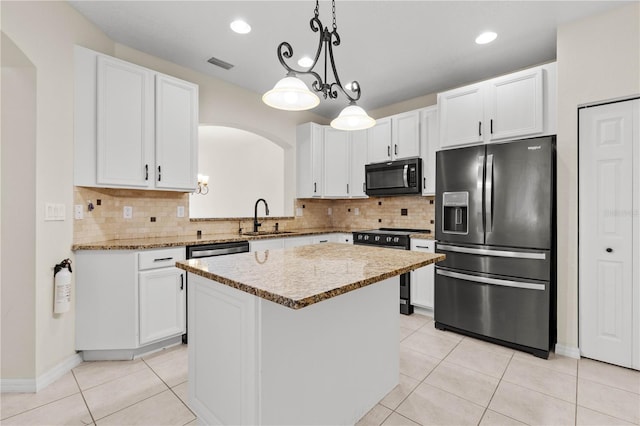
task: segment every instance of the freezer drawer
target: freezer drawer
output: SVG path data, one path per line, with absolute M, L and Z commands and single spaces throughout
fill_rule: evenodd
M 446 255 L 446 259 L 437 264 L 441 267 L 476 272 L 546 281 L 551 281 L 551 252 L 547 250 L 523 249 L 476 245 L 447 244 L 438 242 L 435 251 Z
M 547 357 L 543 352 L 548 352 L 550 348 L 549 332 L 550 328 L 550 282 L 530 280 L 507 279 L 486 274 L 474 274 L 463 271 L 451 270 L 436 266 L 435 293 L 435 315 L 436 327 L 441 328 L 450 327 L 509 344 L 534 349 L 529 351 L 539 356 Z

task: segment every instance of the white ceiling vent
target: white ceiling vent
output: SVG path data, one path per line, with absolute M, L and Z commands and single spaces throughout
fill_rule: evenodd
M 224 61 L 215 57 L 211 57 L 207 62 L 211 63 L 211 64 L 222 68 L 226 70 L 228 70 L 234 67 L 234 65 Z

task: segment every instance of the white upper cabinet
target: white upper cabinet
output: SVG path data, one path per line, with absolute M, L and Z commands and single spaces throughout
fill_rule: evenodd
M 435 195 L 436 161 L 436 152 L 439 148 L 438 115 L 438 110 L 437 106 L 433 106 L 420 110 L 421 154 L 423 161 L 423 186 L 422 195 Z
M 367 197 L 365 190 L 365 166 L 367 163 L 367 152 L 368 134 L 367 130 L 351 131 L 349 132 L 351 137 L 350 150 L 350 168 L 349 191 L 349 196 L 353 198 L 363 198 Z
M 149 169 L 152 165 L 153 153 L 154 131 L 153 127 L 154 99 L 153 91 L 154 83 L 153 72 L 117 59 L 104 56 L 97 56 L 97 133 L 96 137 L 97 149 L 97 184 L 146 188 L 150 186 L 149 177 Z
M 183 189 L 190 190 L 196 187 L 197 183 L 198 121 L 198 87 L 188 82 L 164 75 L 157 74 L 156 79 L 156 162 L 155 187 L 166 189 Z
M 420 156 L 420 120 L 419 111 L 415 110 L 377 120 L 376 125 L 368 130 L 368 163 L 374 163 Z
M 324 196 L 328 198 L 349 197 L 350 148 L 350 132 L 334 129 L 330 127 L 324 127 Z
M 198 86 L 76 45 L 75 51 L 74 184 L 78 186 L 172 190 L 189 192 L 195 190 L 197 178 Z
M 324 135 L 323 126 L 315 123 L 305 123 L 297 127 L 296 149 L 297 163 L 296 167 L 297 171 L 297 198 L 308 198 L 321 197 L 323 193 L 323 175 L 324 153 Z
M 444 148 L 479 143 L 555 134 L 556 130 L 555 114 L 556 110 L 556 63 L 551 63 L 438 94 L 440 133 L 440 146 Z

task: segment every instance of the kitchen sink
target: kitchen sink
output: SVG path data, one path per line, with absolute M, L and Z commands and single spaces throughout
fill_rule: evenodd
M 290 231 L 258 231 L 256 232 L 243 232 L 242 235 L 251 236 L 267 236 L 274 235 L 291 234 L 296 232 Z

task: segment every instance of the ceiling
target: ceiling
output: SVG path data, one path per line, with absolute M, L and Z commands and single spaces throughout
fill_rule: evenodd
M 336 5 L 337 27 L 342 43 L 333 50 L 341 83 L 357 80 L 363 90 L 359 105 L 370 110 L 423 95 L 441 91 L 552 60 L 556 58 L 556 31 L 559 25 L 620 6 L 626 2 L 619 1 L 364 1 L 337 0 Z M 314 56 L 319 35 L 311 31 L 309 25 L 315 5 L 314 0 L 281 1 L 236 1 L 69 1 L 72 6 L 94 23 L 116 42 L 235 84 L 260 94 L 270 89 L 286 73 L 276 57 L 276 48 L 283 40 L 292 44 L 295 61 L 303 55 Z M 324 100 L 313 112 L 333 118 L 348 103 L 342 93 L 337 100 Z M 246 20 L 252 27 L 250 34 L 242 35 L 230 31 L 229 23 L 238 17 Z M 498 33 L 497 40 L 487 45 L 475 45 L 475 37 L 487 29 Z M 324 0 L 320 2 L 320 21 L 331 28 L 331 3 Z M 212 56 L 235 65 L 229 71 L 206 62 Z M 302 76 L 309 86 L 313 79 Z M 301 68 L 292 60 L 292 67 Z

